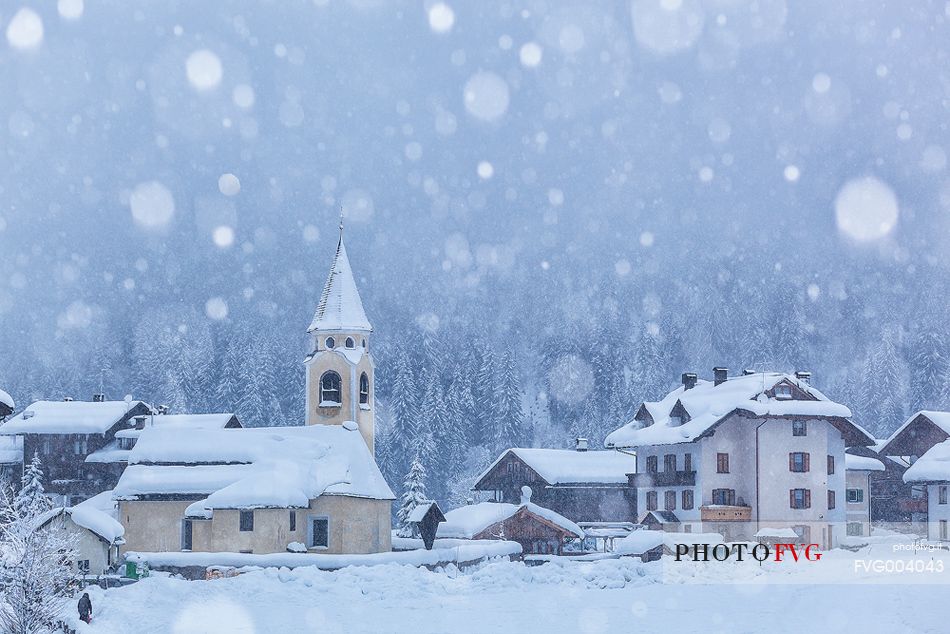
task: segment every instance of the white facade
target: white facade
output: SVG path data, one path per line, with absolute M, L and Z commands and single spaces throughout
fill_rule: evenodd
M 950 541 L 950 482 L 945 482 L 927 485 L 928 509 L 928 539 L 932 541 Z

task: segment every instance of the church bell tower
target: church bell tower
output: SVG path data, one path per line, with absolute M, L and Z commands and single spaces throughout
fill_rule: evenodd
M 371 452 L 374 453 L 374 363 L 369 349 L 372 327 L 365 314 L 349 261 L 343 239 L 343 226 L 341 218 L 339 241 L 329 274 L 313 319 L 308 329 L 310 351 L 305 359 L 306 373 L 306 425 L 340 425 L 350 421 L 356 423 Z

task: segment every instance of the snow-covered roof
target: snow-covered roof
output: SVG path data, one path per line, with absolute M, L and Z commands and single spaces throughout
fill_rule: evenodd
M 346 331 L 369 332 L 373 329 L 365 314 L 349 261 L 341 233 L 341 235 L 330 271 L 316 311 L 308 331 Z
M 626 555 L 640 555 L 645 553 L 664 544 L 666 532 L 662 531 L 657 531 L 645 529 L 640 529 L 632 532 L 624 538 L 617 541 L 614 545 L 614 552 Z
M 476 479 L 476 484 L 489 474 L 508 453 L 512 453 L 531 468 L 550 485 L 581 483 L 626 484 L 628 479 L 626 474 L 636 472 L 636 456 L 615 451 L 582 451 L 559 449 L 529 448 L 513 448 L 504 452 L 486 469 Z
M 209 413 L 205 414 L 176 414 L 156 415 L 145 417 L 145 429 L 153 427 L 164 427 L 182 430 L 211 429 L 222 429 L 236 416 L 232 413 Z M 129 428 L 118 431 L 115 436 L 119 438 L 138 438 L 144 429 Z
M 799 538 L 797 534 L 792 528 L 785 527 L 783 528 L 767 527 L 761 529 L 755 533 L 754 537 L 759 538 L 795 539 Z
M 893 455 L 895 449 L 888 446 L 904 433 L 906 429 L 920 417 L 924 417 L 948 435 L 950 435 L 950 412 L 922 410 L 913 414 L 885 440 L 878 451 L 884 452 L 888 455 Z
M 76 401 L 37 401 L 0 426 L 0 435 L 27 434 L 89 434 L 106 432 L 138 405 L 145 405 L 140 401 L 110 401 L 98 402 Z
M 427 500 L 417 505 L 410 513 L 407 519 L 408 522 L 421 522 L 432 507 L 435 506 L 438 510 L 438 506 L 436 502 L 431 500 Z M 440 508 L 438 513 L 442 516 Z
M 0 463 L 6 464 L 17 463 L 22 463 L 23 459 L 23 441 L 22 437 L 16 436 L 0 436 Z
M 524 509 L 581 538 L 584 536 L 584 531 L 578 525 L 561 515 L 549 509 L 544 508 L 530 502 L 519 504 L 492 502 L 484 502 L 461 507 L 445 513 L 446 522 L 440 524 L 437 531 L 437 536 L 441 538 L 451 538 L 470 539 L 492 525 L 508 519 Z
M 114 440 L 99 449 L 86 456 L 84 462 L 89 463 L 111 463 L 128 462 L 128 457 L 132 450 L 126 449 L 121 449 L 117 440 Z
M 631 447 L 691 442 L 704 435 L 726 416 L 739 409 L 755 416 L 787 416 L 849 418 L 852 412 L 844 405 L 831 401 L 811 385 L 791 375 L 780 373 L 757 373 L 733 377 L 717 385 L 711 381 L 698 380 L 695 386 L 687 390 L 681 386 L 656 403 L 643 403 L 653 418 L 653 423 L 643 428 L 640 421 L 634 420 L 609 434 L 604 442 L 607 447 Z M 777 398 L 770 393 L 777 384 L 786 382 L 813 400 L 798 398 Z M 678 403 L 688 415 L 689 421 L 679 425 L 671 424 L 673 409 L 679 410 Z M 866 432 L 848 420 L 849 425 L 866 437 L 869 445 L 873 440 Z
M 846 470 L 885 471 L 885 466 L 882 461 L 872 457 L 858 455 L 847 453 L 845 455 L 845 464 Z
M 392 500 L 394 496 L 381 474 L 360 433 L 344 426 L 314 425 L 315 426 L 236 429 L 200 429 L 183 436 L 178 429 L 160 427 L 144 430 L 129 457 L 130 466 L 125 470 L 115 489 L 116 499 L 132 499 L 140 496 L 161 495 L 206 495 L 201 506 L 206 509 L 223 508 L 307 507 L 310 500 L 325 494 Z
M 13 399 L 10 394 L 1 389 L 0 390 L 0 404 L 6 405 L 10 410 L 15 409 L 15 404 Z
M 107 490 L 72 507 L 58 508 L 51 509 L 40 516 L 37 521 L 37 526 L 43 526 L 54 518 L 65 513 L 75 524 L 92 532 L 108 543 L 113 544 L 120 540 L 124 534 L 124 528 L 118 520 L 116 504 L 113 498 L 113 490 Z
M 950 482 L 950 438 L 934 446 L 918 459 L 904 472 L 903 479 L 905 483 L 946 482 Z

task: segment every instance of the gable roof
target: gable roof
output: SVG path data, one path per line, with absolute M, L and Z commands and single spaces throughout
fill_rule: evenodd
M 143 431 L 152 427 L 173 428 L 181 431 L 205 429 L 222 429 L 231 423 L 232 427 L 241 427 L 240 422 L 234 413 L 207 413 L 203 414 L 169 414 L 149 416 L 145 419 L 145 427 L 141 429 L 132 428 L 120 430 L 115 434 L 117 438 L 138 438 Z
M 345 331 L 372 332 L 372 327 L 365 314 L 346 251 L 341 232 L 336 252 L 326 283 L 313 319 L 308 329 L 308 333 L 318 330 L 323 331 Z
M 904 472 L 903 479 L 905 483 L 950 482 L 950 438 L 934 446 L 918 459 Z
M 916 436 L 920 433 L 917 428 L 924 423 L 928 423 L 950 437 L 950 412 L 922 410 L 913 414 L 885 440 L 879 450 L 882 455 L 904 455 L 909 448 L 904 443 L 913 444 Z
M 200 429 L 183 436 L 178 429 L 161 427 L 144 430 L 129 457 L 129 466 L 121 476 L 114 492 L 116 499 L 134 499 L 152 496 L 208 496 L 189 512 L 219 508 L 268 508 L 307 507 L 310 500 L 325 494 L 391 500 L 395 498 L 384 479 L 358 430 L 341 425 L 314 425 L 303 427 L 216 429 Z
M 513 454 L 533 470 L 550 485 L 587 483 L 610 484 L 625 484 L 629 481 L 626 474 L 636 472 L 636 456 L 615 451 L 581 451 L 561 449 L 529 448 L 511 448 L 502 453 L 495 461 L 476 478 L 476 483 L 474 488 L 478 489 L 480 483 L 508 454 Z
M 853 444 L 873 444 L 873 437 L 849 419 L 851 412 L 846 406 L 832 401 L 811 385 L 787 374 L 779 373 L 757 373 L 729 378 L 718 385 L 713 382 L 698 379 L 696 386 L 688 390 L 681 386 L 656 403 L 643 403 L 653 422 L 644 428 L 637 418 L 609 434 L 604 442 L 607 447 L 631 447 L 692 442 L 705 435 L 709 435 L 717 424 L 736 411 L 758 417 L 763 416 L 829 418 L 842 433 L 850 435 Z M 777 398 L 773 390 L 780 384 L 788 385 L 796 398 Z M 673 411 L 688 413 L 688 420 L 679 425 L 671 424 Z
M 653 511 L 648 511 L 640 523 L 642 524 L 646 524 L 649 517 L 653 517 L 655 522 L 661 524 L 673 524 L 680 523 L 680 521 L 677 517 L 674 512 L 663 510 L 655 510 Z
M 551 524 L 578 537 L 584 537 L 584 531 L 572 521 L 553 511 L 529 502 L 514 504 L 495 502 L 484 502 L 456 508 L 445 513 L 445 522 L 440 524 L 437 531 L 437 538 L 471 539 L 486 529 L 493 525 L 506 520 L 523 510 L 534 515 Z
M 67 515 L 75 524 L 92 532 L 109 545 L 119 542 L 124 535 L 124 528 L 117 518 L 117 512 L 116 505 L 112 497 L 113 491 L 107 490 L 71 507 L 53 509 L 42 515 L 38 522 L 38 527 L 45 525 L 54 518 L 63 514 Z
M 421 522 L 430 511 L 433 512 L 437 522 L 442 522 L 446 521 L 445 516 L 436 502 L 431 500 L 427 500 L 417 505 L 410 513 L 407 519 L 408 522 Z
M 885 466 L 883 462 L 876 458 L 868 456 L 858 455 L 848 452 L 845 453 L 845 466 L 846 470 L 864 471 L 885 471 Z
M 144 412 L 150 408 L 141 401 L 109 401 L 99 402 L 77 401 L 37 401 L 0 426 L 0 435 L 31 434 L 85 434 L 104 433 L 134 410 Z

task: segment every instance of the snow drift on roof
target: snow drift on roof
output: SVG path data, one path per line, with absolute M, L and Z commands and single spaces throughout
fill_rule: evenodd
M 584 531 L 574 523 L 560 514 L 530 502 L 523 504 L 514 504 L 494 502 L 484 502 L 461 507 L 445 513 L 446 521 L 439 525 L 437 532 L 438 538 L 450 538 L 471 539 L 480 532 L 492 525 L 510 518 L 523 507 L 546 520 L 579 537 L 584 537 Z
M 66 509 L 74 523 L 88 529 L 101 537 L 109 543 L 113 543 L 124 535 L 124 528 L 117 519 L 117 513 L 116 504 L 113 499 L 113 492 L 108 490 L 74 506 Z
M 115 491 L 116 498 L 127 499 L 149 495 L 207 495 L 203 508 L 225 508 L 306 507 L 310 500 L 325 494 L 392 500 L 394 496 L 382 476 L 360 433 L 336 425 L 316 425 L 303 427 L 197 430 L 183 436 L 178 429 L 156 428 L 145 430 L 129 457 L 130 464 L 121 477 Z
M 5 464 L 18 463 L 22 463 L 23 459 L 23 441 L 22 437 L 14 436 L 0 436 L 0 463 Z
M 636 458 L 632 455 L 614 451 L 582 451 L 558 449 L 530 448 L 512 448 L 503 453 L 484 471 L 476 479 L 477 483 L 483 478 L 510 452 L 514 454 L 551 485 L 577 483 L 626 484 L 628 479 L 626 474 L 635 472 Z
M 17 434 L 81 434 L 104 433 L 125 416 L 133 408 L 139 405 L 142 401 L 113 401 L 97 402 L 75 401 L 39 401 L 32 404 L 0 427 L 0 434 L 8 435 Z
M 625 447 L 692 442 L 735 409 L 747 411 L 756 416 L 819 416 L 849 418 L 852 412 L 845 406 L 829 400 L 820 391 L 790 375 L 779 373 L 759 373 L 734 377 L 718 385 L 701 379 L 692 389 L 686 390 L 681 386 L 656 403 L 645 404 L 655 422 L 642 428 L 640 421 L 634 420 L 608 435 L 605 441 L 606 447 Z M 784 380 L 816 399 L 812 400 L 777 399 L 769 396 L 765 393 Z M 678 401 L 689 415 L 689 421 L 679 426 L 671 426 L 671 413 Z
M 846 470 L 885 471 L 885 465 L 878 459 L 871 457 L 856 455 L 849 453 L 845 453 L 845 464 Z
M 930 449 L 906 470 L 903 476 L 904 483 L 945 482 L 950 481 L 950 438 L 936 445 Z
M 372 327 L 366 317 L 341 235 L 331 269 L 313 319 L 307 332 L 318 330 L 327 331 L 371 331 Z
M 224 428 L 233 417 L 234 413 L 207 413 L 205 414 L 172 414 L 147 416 L 145 420 L 145 428 L 158 427 L 176 428 L 180 430 L 203 429 L 217 429 Z M 131 428 L 118 431 L 115 437 L 126 438 L 137 438 L 143 430 Z
M 15 409 L 15 404 L 13 399 L 10 394 L 0 389 L 0 403 L 1 403 L 9 407 L 10 411 L 11 410 Z
M 664 544 L 666 532 L 662 531 L 658 531 L 643 529 L 639 529 L 632 532 L 627 536 L 615 543 L 614 548 L 615 553 L 626 555 L 641 555 Z

